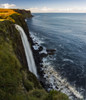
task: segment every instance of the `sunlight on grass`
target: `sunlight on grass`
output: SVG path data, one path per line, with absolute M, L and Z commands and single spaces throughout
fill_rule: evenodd
M 13 14 L 18 14 L 18 15 L 20 14 L 11 9 L 0 9 L 0 21 L 3 21 L 7 19 L 8 20 L 12 20 L 10 21 L 16 22 L 9 16 Z
M 5 19 L 0 19 L 0 21 L 3 21 L 7 19 Z

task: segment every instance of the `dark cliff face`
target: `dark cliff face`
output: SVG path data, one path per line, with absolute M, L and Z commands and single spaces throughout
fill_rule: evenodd
M 28 29 L 23 17 L 21 15 L 17 16 L 18 15 L 12 15 L 13 19 L 14 17 L 15 22 L 15 23 L 14 23 L 8 20 L 1 21 L 0 24 L 0 100 L 30 100 L 26 98 L 29 98 L 27 93 L 31 90 L 36 89 L 42 89 L 42 88 L 36 77 L 30 72 L 29 71 L 27 64 L 27 63 L 24 50 L 20 35 L 20 34 L 15 28 L 14 24 L 16 23 L 17 24 L 21 25 L 25 31 L 28 36 L 29 36 L 29 34 Z M 44 90 L 43 91 L 46 93 Z
M 33 17 L 33 16 L 29 10 L 19 9 L 15 9 L 13 10 L 23 15 L 25 17 L 23 18 L 28 18 Z
M 17 10 L 17 12 L 21 12 L 19 13 L 24 15 L 13 14 L 9 17 L 13 18 L 15 20 L 15 24 L 17 24 L 21 26 L 24 30 L 28 38 L 28 41 L 31 43 L 29 44 L 33 44 L 33 42 L 31 38 L 30 37 L 29 30 L 27 25 L 25 21 L 26 18 L 31 18 L 32 16 L 30 11 L 21 10 Z M 24 12 L 25 14 L 26 15 L 23 14 Z M 28 15 L 29 15 L 29 16 L 28 17 Z
M 4 21 L 0 23 L 0 28 L 1 34 L 0 34 L 2 38 L 2 35 L 5 40 L 3 41 L 6 42 L 9 44 L 9 42 L 12 42 L 12 46 L 15 53 L 18 58 L 22 64 L 23 66 L 27 66 L 26 58 L 25 55 L 24 50 L 21 39 L 20 35 L 15 28 L 13 23 L 9 21 Z
M 48 93 L 44 90 L 35 76 L 30 72 L 29 71 L 27 64 L 27 63 L 23 46 L 21 39 L 20 34 L 16 29 L 14 25 L 15 24 L 17 24 L 21 26 L 24 30 L 26 34 L 31 45 L 32 47 L 33 42 L 29 35 L 29 31 L 27 25 L 25 21 L 25 18 L 30 17 L 32 16 L 30 11 L 28 16 L 28 12 L 23 10 L 14 10 L 20 14 L 17 14 L 15 13 L 9 16 L 12 20 L 6 20 L 0 21 L 0 100 L 69 100 L 67 96 L 61 93 L 56 91 L 52 91 L 49 93 Z M 34 50 L 33 49 L 34 53 L 35 59 L 37 59 L 36 55 Z M 11 21 L 14 20 L 13 22 Z M 25 14 L 27 15 L 24 15 Z

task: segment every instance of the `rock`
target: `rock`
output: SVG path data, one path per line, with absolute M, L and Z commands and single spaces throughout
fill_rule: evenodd
M 39 50 L 39 52 L 43 50 L 43 47 L 41 45 L 38 50 Z
M 55 52 L 57 50 L 53 49 L 47 49 L 47 52 Z
M 54 49 L 49 49 L 45 50 L 48 52 L 48 55 L 54 55 L 56 50 Z
M 39 55 L 42 57 L 43 59 L 43 57 L 47 57 L 49 55 L 47 54 L 43 53 Z

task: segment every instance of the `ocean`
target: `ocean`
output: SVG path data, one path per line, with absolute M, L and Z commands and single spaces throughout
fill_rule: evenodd
M 43 46 L 44 48 L 44 50 L 49 49 L 55 49 L 56 51 L 54 55 L 48 56 L 48 57 L 44 59 L 44 63 L 51 68 L 52 68 L 57 72 L 58 72 L 61 77 L 61 80 L 64 79 L 72 86 L 83 96 L 84 100 L 86 99 L 86 14 L 84 13 L 33 13 L 34 17 L 29 19 L 27 19 L 27 23 L 29 27 L 29 30 L 31 35 L 34 40 L 35 41 L 39 43 L 39 45 Z M 47 52 L 45 51 L 44 51 L 45 53 Z M 74 93 L 77 94 L 77 93 L 78 92 Z M 78 100 L 80 99 L 75 99 Z

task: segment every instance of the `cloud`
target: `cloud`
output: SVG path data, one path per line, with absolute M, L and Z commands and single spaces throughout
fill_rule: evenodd
M 53 12 L 54 9 L 46 7 L 39 8 L 35 7 L 36 8 L 29 8 L 29 10 L 31 10 L 33 12 Z
M 51 8 L 43 7 L 41 10 L 45 12 L 49 11 L 53 11 L 53 9 Z
M 15 4 L 10 4 L 6 3 L 4 4 L 0 4 L 1 7 L 6 8 L 12 8 L 16 6 Z
M 43 12 L 41 13 L 51 12 L 56 13 L 54 12 L 61 13 L 59 12 L 67 13 L 65 12 L 70 13 L 74 13 L 72 12 L 76 13 L 80 13 L 79 12 L 83 13 L 86 12 L 86 8 L 82 7 L 72 7 L 68 8 L 64 7 L 58 8 L 52 8 L 44 7 L 40 8 L 34 7 L 36 8 L 30 8 L 28 9 L 32 11 L 30 12 L 37 12 L 35 13 L 39 12 L 37 13 Z
M 74 7 L 70 8 L 61 8 L 56 11 L 58 12 L 62 12 L 75 13 L 85 13 L 86 12 L 86 8 L 82 7 Z

